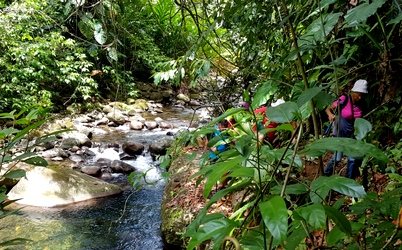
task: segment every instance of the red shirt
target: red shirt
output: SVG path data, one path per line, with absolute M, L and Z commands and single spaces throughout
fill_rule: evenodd
M 267 129 L 275 128 L 279 125 L 278 124 L 274 122 L 270 122 L 265 113 L 267 108 L 266 105 L 255 110 L 254 111 L 255 114 L 258 115 L 260 114 L 263 115 L 262 125 Z M 275 132 L 277 131 L 267 132 L 266 136 L 270 142 L 274 142 L 273 141 L 275 138 Z M 255 125 L 254 127 L 254 132 L 255 130 Z

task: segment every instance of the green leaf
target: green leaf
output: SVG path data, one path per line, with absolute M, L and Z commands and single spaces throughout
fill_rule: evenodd
M 354 133 L 357 140 L 362 140 L 366 135 L 366 134 L 372 130 L 372 126 L 371 123 L 366 120 L 362 118 L 356 118 L 354 126 L 355 130 Z
M 36 166 L 40 166 L 44 167 L 48 166 L 48 162 L 43 158 L 39 156 L 35 157 L 33 157 L 26 160 L 24 162 L 28 164 Z
M 297 247 L 308 235 L 304 227 L 300 225 L 289 235 L 289 236 L 286 240 L 286 249 L 303 249 L 301 248 L 297 248 Z
M 192 236 L 188 244 L 187 249 L 191 250 L 201 243 L 207 240 L 214 238 L 214 243 L 219 246 L 222 242 L 225 237 L 229 235 L 234 228 L 239 226 L 238 223 L 228 219 L 219 219 L 217 220 L 210 221 L 202 225 L 196 233 L 196 234 Z
M 336 209 L 332 207 L 327 205 L 323 205 L 324 208 L 327 215 L 340 229 L 343 232 L 350 236 L 351 234 L 351 225 L 349 221 L 347 219 L 345 215 Z
M 0 139 L 4 139 L 10 135 L 18 133 L 20 130 L 12 128 L 7 128 L 0 130 Z
M 340 230 L 340 227 L 336 226 L 327 234 L 326 240 L 329 247 L 330 246 L 334 245 L 340 240 L 346 237 L 346 234 Z
M 267 201 L 259 203 L 259 206 L 263 220 L 266 226 L 274 239 L 274 245 L 283 244 L 287 234 L 288 224 L 288 215 L 287 211 L 286 204 L 282 197 L 278 196 L 275 196 Z
M 111 47 L 109 48 L 108 49 L 108 55 L 112 60 L 117 61 L 118 61 L 118 54 L 116 48 L 112 47 Z
M 312 99 L 320 93 L 323 89 L 322 87 L 312 87 L 302 92 L 298 98 L 296 104 L 300 107 L 311 100 Z
M 359 183 L 352 179 L 343 177 L 338 175 L 333 175 L 329 177 L 329 180 L 327 184 L 331 189 L 347 196 L 359 198 L 364 198 L 366 197 L 366 193 L 362 185 L 359 184 Z
M 244 159 L 241 157 L 236 157 L 232 159 L 229 159 L 223 162 L 219 162 L 208 166 L 202 169 L 190 178 L 193 178 L 197 176 L 205 174 L 206 179 L 207 179 L 205 184 L 204 187 L 204 198 L 207 198 L 212 189 L 217 182 L 221 179 L 223 175 L 230 171 L 230 170 L 240 166 L 240 164 Z
M 362 3 L 361 3 L 357 6 L 348 10 L 347 14 L 344 17 L 347 24 L 348 24 L 347 27 L 353 27 L 358 26 L 363 23 L 365 23 L 368 18 L 376 13 L 378 8 L 379 8 L 387 1 L 385 0 L 375 0 L 370 4 L 366 2 Z
M 253 178 L 255 173 L 255 169 L 254 168 L 242 167 L 240 168 L 236 168 L 231 171 L 231 173 L 227 176 L 232 177 L 236 177 L 249 178 Z
M 379 149 L 372 144 L 357 140 L 349 138 L 333 137 L 326 138 L 320 139 L 306 146 L 306 148 L 298 153 L 316 157 L 322 155 L 326 152 L 329 151 L 333 152 L 337 151 L 342 152 L 347 155 L 354 158 L 362 158 L 365 156 L 370 156 L 382 161 L 386 162 L 390 161 L 384 153 Z
M 275 85 L 273 81 L 268 81 L 264 83 L 259 87 L 254 95 L 253 100 L 251 104 L 252 109 L 256 109 L 262 105 L 265 105 L 270 98 L 276 93 L 278 89 L 276 83 Z
M 316 108 L 320 110 L 325 108 L 330 104 L 336 99 L 335 97 L 325 92 L 321 91 L 313 98 Z
M 20 170 L 13 170 L 9 172 L 3 176 L 4 178 L 17 179 L 24 177 L 26 177 L 26 171 L 24 170 L 18 169 Z
M 3 192 L 1 192 L 0 195 L 0 203 L 2 203 L 6 200 L 8 196 Z
M 29 158 L 33 156 L 36 156 L 36 153 L 31 152 L 27 152 L 25 153 L 24 153 L 12 159 L 14 161 L 18 161 L 23 160 Z
M 299 183 L 297 184 L 293 184 L 286 186 L 285 193 L 288 194 L 293 194 L 298 195 L 306 193 L 309 191 L 308 187 L 305 185 Z
M 306 33 L 301 36 L 298 41 L 298 44 L 301 46 L 308 44 L 316 44 L 316 42 L 322 42 L 324 41 L 326 36 L 328 36 L 338 22 L 339 18 L 339 17 L 343 15 L 343 14 L 339 12 L 337 13 L 333 13 L 321 15 L 308 26 L 306 30 Z
M 82 20 L 78 22 L 78 27 L 81 33 L 88 39 L 92 39 L 94 33 L 94 29 L 92 23 L 92 22 L 88 21 L 90 20 L 86 21 Z
M 400 12 L 399 15 L 394 18 L 387 23 L 387 27 L 389 25 L 396 24 L 400 23 L 402 19 L 402 15 Z
M 266 114 L 269 120 L 278 123 L 286 123 L 292 121 L 294 117 L 294 112 L 295 114 L 298 110 L 298 106 L 296 103 L 292 102 L 286 102 L 276 107 L 271 107 L 266 109 Z
M 101 23 L 98 21 L 97 20 L 94 24 L 94 37 L 97 42 L 102 45 L 106 42 L 106 36 L 103 29 L 102 23 Z
M 316 203 L 318 204 L 313 204 L 306 207 L 302 207 L 298 209 L 297 209 L 300 216 L 302 216 L 308 224 L 309 224 L 315 229 L 321 229 L 325 228 L 326 224 L 326 218 L 325 211 L 321 204 Z
M 326 198 L 328 194 L 331 189 L 332 188 L 325 184 L 328 181 L 329 177 L 324 176 L 320 176 L 320 177 L 316 179 L 312 182 L 310 187 L 312 192 L 310 193 L 310 197 L 313 203 L 321 203 Z
M 0 161 L 1 163 L 5 163 L 13 161 L 12 156 L 9 154 L 7 154 L 3 156 L 0 156 Z M 2 151 L 1 149 L 0 152 Z
M 328 194 L 331 189 L 338 192 L 351 197 L 362 198 L 366 197 L 366 193 L 364 190 L 363 186 L 356 182 L 355 180 L 339 176 L 340 175 L 333 175 L 329 177 L 321 176 L 312 182 L 310 187 L 313 192 L 309 195 L 314 203 L 320 203 Z

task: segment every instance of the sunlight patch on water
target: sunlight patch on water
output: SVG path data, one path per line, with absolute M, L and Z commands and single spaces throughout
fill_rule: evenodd
M 103 149 L 97 148 L 90 148 L 89 150 L 93 152 L 95 155 L 96 156 L 92 159 L 95 163 L 98 159 L 103 158 L 111 160 L 111 161 L 116 160 L 120 160 L 120 156 L 118 152 L 112 148 Z

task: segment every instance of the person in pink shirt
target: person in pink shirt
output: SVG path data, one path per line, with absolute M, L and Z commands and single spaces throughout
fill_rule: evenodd
M 356 81 L 351 91 L 351 95 L 343 95 L 325 110 L 330 122 L 334 124 L 333 131 L 333 136 L 338 137 L 354 138 L 354 122 L 356 118 L 361 118 L 363 113 L 361 107 L 359 107 L 359 103 L 362 98 L 368 93 L 367 86 L 367 81 L 361 79 Z M 358 169 L 361 164 L 361 160 L 353 159 L 355 158 L 348 157 L 348 163 L 347 172 L 345 177 L 350 178 L 356 178 L 358 174 Z M 342 152 L 335 152 L 324 170 L 324 175 L 328 176 L 332 175 L 337 162 L 340 162 L 343 156 Z M 339 119 L 335 119 L 335 113 L 340 113 Z

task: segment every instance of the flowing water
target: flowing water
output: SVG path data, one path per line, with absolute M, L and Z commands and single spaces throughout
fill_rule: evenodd
M 145 154 L 134 160 L 124 161 L 134 166 L 138 170 L 146 174 L 146 182 L 155 184 L 142 187 L 138 190 L 127 188 L 119 195 L 87 201 L 59 208 L 31 207 L 24 207 L 17 215 L 8 216 L 0 221 L 0 243 L 10 238 L 27 238 L 33 241 L 9 249 L 47 249 L 51 250 L 72 249 L 94 249 L 149 250 L 162 250 L 163 246 L 160 230 L 161 219 L 160 214 L 160 207 L 165 181 L 161 176 L 163 171 L 158 167 L 158 163 L 153 161 L 149 154 Z M 130 130 L 122 126 L 111 133 L 93 135 L 93 141 L 97 143 L 122 143 L 135 140 L 146 145 L 165 136 L 167 131 L 158 130 L 150 131 L 136 131 Z M 158 116 L 176 125 L 176 129 L 187 126 L 192 114 L 181 110 L 168 110 Z M 112 182 L 128 187 L 126 175 L 116 175 Z

